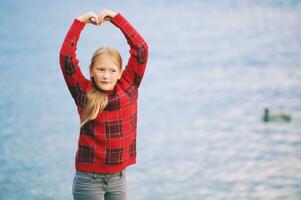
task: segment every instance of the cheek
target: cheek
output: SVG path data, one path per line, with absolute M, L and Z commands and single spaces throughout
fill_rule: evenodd
M 96 71 L 94 74 L 98 77 L 102 77 L 103 76 L 103 72 L 99 71 Z
M 117 81 L 118 81 L 119 78 L 120 80 L 120 75 L 118 74 L 114 76 L 114 80 Z
M 96 82 L 98 82 L 102 80 L 102 75 L 98 73 L 96 73 L 95 75 L 94 73 L 94 78 Z

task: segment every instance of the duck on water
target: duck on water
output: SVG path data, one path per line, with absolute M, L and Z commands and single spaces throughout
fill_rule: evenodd
M 265 122 L 280 121 L 290 122 L 291 120 L 291 116 L 288 115 L 283 113 L 275 114 L 270 114 L 270 110 L 267 108 L 264 109 L 264 114 L 262 118 L 263 121 Z

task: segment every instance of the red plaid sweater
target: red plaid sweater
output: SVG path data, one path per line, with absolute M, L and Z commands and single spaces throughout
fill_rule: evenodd
M 117 12 L 117 15 L 110 21 L 120 29 L 126 38 L 130 48 L 130 58 L 122 74 L 121 78 L 116 84 L 113 90 L 108 92 L 108 105 L 95 119 L 88 122 L 80 129 L 77 152 L 75 158 L 75 165 L 76 169 L 84 172 L 107 173 L 115 173 L 122 170 L 132 164 L 136 163 L 136 138 L 137 116 L 137 108 L 138 88 L 141 82 L 146 66 L 148 55 L 148 48 L 147 44 L 141 36 L 121 14 Z M 79 115 L 82 113 L 86 100 L 87 91 L 94 87 L 92 82 L 84 77 L 79 66 L 79 62 L 76 56 L 77 43 L 85 24 L 75 18 L 62 45 L 60 52 L 60 64 L 63 75 L 69 90 L 76 104 Z

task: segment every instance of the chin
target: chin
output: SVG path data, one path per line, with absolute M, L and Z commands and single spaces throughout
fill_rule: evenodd
M 104 91 L 108 91 L 114 89 L 111 87 L 99 87 L 100 89 Z
M 105 89 L 101 89 L 104 91 L 109 91 L 113 89 L 114 88 L 108 88 L 110 89 L 107 88 Z

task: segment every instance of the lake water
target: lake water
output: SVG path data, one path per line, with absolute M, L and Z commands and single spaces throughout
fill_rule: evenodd
M 150 51 L 148 67 L 140 89 L 138 127 L 137 164 L 128 168 L 129 200 L 170 199 L 174 200 L 225 199 L 301 199 L 301 28 L 301 0 L 271 0 L 255 1 L 251 0 L 177 1 L 165 0 L 141 1 L 133 0 L 116 3 L 108 1 L 92 1 L 88 2 L 65 0 L 55 3 L 51 1 L 6 1 L 1 2 L 0 85 L 2 89 L 0 98 L 0 200 L 23 200 L 72 199 L 71 187 L 74 174 L 74 161 L 79 129 L 79 121 L 74 103 L 68 91 L 60 71 L 58 57 L 60 47 L 66 33 L 74 18 L 90 10 L 97 12 L 104 8 L 120 11 L 135 26 L 148 42 Z M 82 33 L 77 53 L 83 71 L 87 76 L 89 61 L 94 50 L 101 46 L 108 45 L 119 48 L 126 63 L 128 56 L 128 47 L 121 32 L 108 23 L 99 27 L 87 26 Z M 291 123 L 277 122 L 265 124 L 260 120 L 265 107 L 269 107 L 272 113 L 286 113 L 292 116 Z

